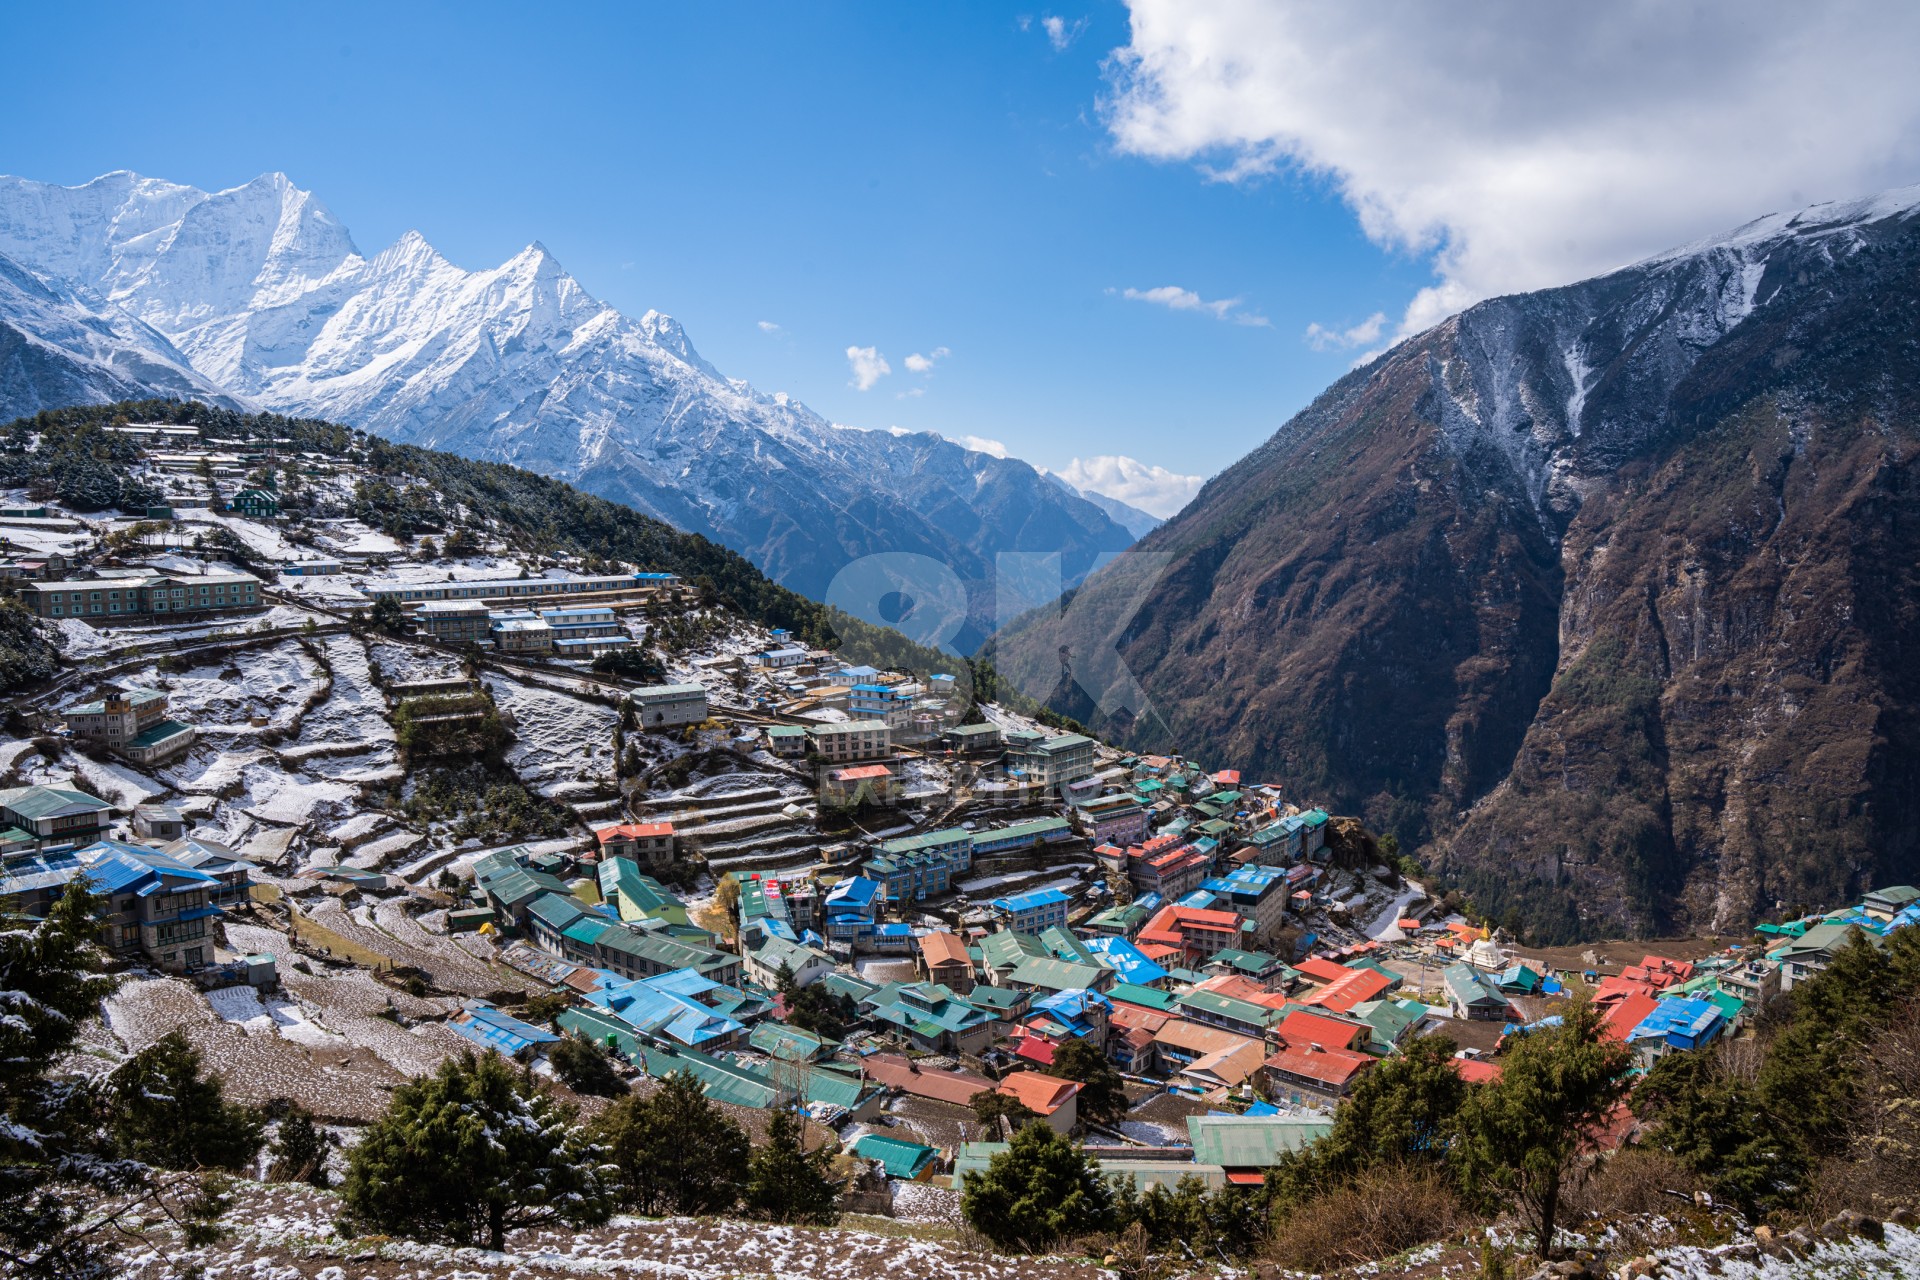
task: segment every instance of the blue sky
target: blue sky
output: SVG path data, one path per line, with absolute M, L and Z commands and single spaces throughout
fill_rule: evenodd
M 119 167 L 217 189 L 277 168 L 319 195 L 370 253 L 414 227 L 460 266 L 489 267 L 537 238 L 593 293 L 634 314 L 653 306 L 678 317 L 713 364 L 766 390 L 788 390 L 836 421 L 995 439 L 1034 463 L 1058 469 L 1077 457 L 1124 454 L 1186 474 L 1211 474 L 1256 444 L 1351 362 L 1352 351 L 1315 352 L 1301 336 L 1310 322 L 1351 326 L 1377 311 L 1396 312 L 1431 273 L 1416 257 L 1372 246 L 1333 193 L 1293 176 L 1240 185 L 1208 181 L 1189 164 L 1121 156 L 1102 120 L 1103 59 L 1128 38 L 1125 9 L 877 5 L 356 7 L 243 4 L 184 8 L 35 6 L 10 15 L 11 44 L 41 55 L 13 60 L 2 171 L 71 184 Z M 863 392 L 852 386 L 847 347 L 872 347 L 893 371 Z M 1234 307 L 1177 309 L 1124 295 L 1170 287 Z M 948 349 L 921 375 L 906 361 Z
M 1488 0 L 1472 20 L 1425 0 L 1334 6 L 1162 0 L 1060 6 L 743 3 L 720 5 L 15 5 L 0 172 L 74 184 L 119 167 L 216 190 L 277 168 L 319 195 L 372 253 L 413 227 L 462 267 L 492 267 L 537 238 L 594 294 L 635 315 L 651 307 L 677 315 L 708 360 L 767 391 L 787 390 L 839 422 L 993 440 L 1043 467 L 1120 454 L 1186 476 L 1211 475 L 1257 444 L 1360 356 L 1486 296 L 1575 280 L 1778 210 L 1920 181 L 1919 7 L 1896 0 L 1842 0 L 1838 14 L 1785 0 L 1629 0 L 1603 7 Z M 1150 476 L 1128 495 L 1165 509 L 1182 487 Z M 848 352 L 869 350 L 890 372 L 858 388 Z

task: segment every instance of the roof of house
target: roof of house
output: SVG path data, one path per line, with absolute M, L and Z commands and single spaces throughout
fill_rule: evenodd
M 648 822 L 619 824 L 599 829 L 595 834 L 599 843 L 604 844 L 614 840 L 655 838 L 674 835 L 674 825 L 670 822 Z
M 1602 1020 L 1601 1034 L 1608 1039 L 1624 1042 L 1660 1002 L 1652 995 L 1642 992 L 1632 992 L 1625 995 L 1608 1009 Z
M 1055 991 L 1063 991 L 1090 988 L 1100 983 L 1110 971 L 1100 965 L 1086 965 L 1044 957 L 1029 957 L 1015 967 L 1007 979 L 1010 984 L 1039 987 Z
M 995 1082 L 983 1076 L 964 1071 L 922 1067 L 906 1056 L 875 1052 L 863 1058 L 860 1064 L 863 1074 L 878 1084 L 912 1095 L 965 1106 L 978 1092 L 994 1090 Z
M 1332 1128 L 1332 1120 L 1284 1115 L 1257 1116 L 1199 1115 L 1187 1117 L 1186 1123 L 1196 1162 L 1217 1164 L 1230 1168 L 1267 1168 L 1277 1163 L 1284 1154 L 1299 1150 L 1329 1134 Z
M 1288 1045 L 1266 1059 L 1265 1065 L 1270 1069 L 1330 1086 L 1343 1086 L 1373 1063 L 1374 1059 L 1366 1054 L 1343 1049 L 1321 1047 L 1310 1043 L 1300 1047 Z
M 954 934 L 943 931 L 935 931 L 922 936 L 919 940 L 921 950 L 929 966 L 956 964 L 971 968 L 972 962 L 964 941 Z
M 878 1161 L 890 1178 L 914 1179 L 938 1154 L 935 1148 L 877 1133 L 866 1133 L 852 1144 L 851 1151 L 857 1158 Z
M 113 811 L 114 806 L 107 801 L 77 790 L 38 785 L 0 790 L 0 806 L 30 820 L 60 816 L 76 811 L 89 812 Z
M 1296 1009 L 1287 1013 L 1276 1028 L 1276 1033 L 1284 1042 L 1294 1044 L 1316 1044 L 1346 1048 L 1352 1046 L 1356 1038 L 1371 1033 L 1365 1024 L 1347 1021 L 1302 1009 Z
M 1302 1003 L 1344 1013 L 1350 1011 L 1355 1005 L 1375 998 L 1390 988 L 1394 980 L 1390 975 L 1374 968 L 1353 968 L 1344 975 L 1305 997 Z
M 1077 1083 L 1030 1070 L 1022 1070 L 1007 1074 L 999 1083 L 997 1091 L 1014 1098 L 1029 1109 L 1042 1116 L 1052 1115 L 1074 1097 L 1082 1087 Z
M 995 908 L 1014 914 L 1018 914 L 1068 902 L 1071 898 L 1059 889 L 1046 888 L 1026 893 L 993 899 L 990 904 Z

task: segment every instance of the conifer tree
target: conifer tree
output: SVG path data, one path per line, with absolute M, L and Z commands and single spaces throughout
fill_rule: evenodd
M 571 1108 L 562 1105 L 494 1052 L 447 1061 L 433 1074 L 397 1088 L 386 1114 L 371 1126 L 351 1154 L 343 1194 L 351 1211 L 371 1226 L 393 1233 L 503 1250 L 508 1230 L 550 1224 L 591 1225 L 607 1219 L 612 1199 L 609 1174 Z
M 749 1143 L 745 1130 L 706 1098 L 697 1079 L 687 1071 L 669 1074 L 651 1095 L 630 1094 L 603 1113 L 594 1126 L 595 1137 L 617 1172 L 621 1202 L 641 1213 L 650 1215 L 723 1213 L 732 1209 L 738 1200 L 749 1157 Z
M 828 1225 L 837 1220 L 836 1185 L 828 1174 L 832 1155 L 824 1146 L 810 1153 L 804 1146 L 804 1127 L 797 1113 L 782 1108 L 773 1113 L 767 1142 L 754 1151 L 749 1164 L 745 1195 L 747 1207 L 754 1215 L 779 1223 L 805 1223 Z
M 263 1120 L 250 1108 L 226 1101 L 220 1077 L 205 1073 L 202 1055 L 176 1030 L 137 1053 L 109 1076 L 110 1128 L 121 1151 L 129 1157 L 164 1169 L 244 1169 L 263 1146 Z
M 1500 1080 L 1472 1091 L 1460 1111 L 1460 1134 L 1449 1150 L 1465 1188 L 1516 1208 L 1534 1233 L 1540 1258 L 1551 1258 L 1562 1193 L 1575 1174 L 1577 1163 L 1630 1084 L 1626 1074 L 1631 1058 L 1625 1045 L 1603 1037 L 1601 1012 L 1584 998 L 1567 1007 L 1559 1026 L 1522 1034 L 1503 1059 Z
M 966 1176 L 961 1209 L 970 1223 L 998 1247 L 1011 1251 L 1041 1253 L 1063 1238 L 1104 1230 L 1113 1222 L 1112 1187 L 1101 1179 L 1097 1168 L 1076 1143 L 1044 1124 L 1028 1124 L 1014 1135 L 1008 1149 L 993 1156 L 986 1171 Z

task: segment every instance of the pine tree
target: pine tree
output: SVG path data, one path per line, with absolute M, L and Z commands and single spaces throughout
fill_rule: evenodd
M 120 1150 L 133 1159 L 167 1169 L 242 1169 L 254 1159 L 263 1143 L 261 1118 L 250 1108 L 227 1101 L 219 1077 L 204 1073 L 202 1055 L 176 1030 L 135 1054 L 107 1077 L 111 1097 L 109 1125 Z
M 595 1137 L 617 1171 L 623 1203 L 647 1215 L 724 1213 L 735 1207 L 749 1157 L 749 1141 L 744 1130 L 704 1096 L 698 1080 L 688 1071 L 669 1074 L 652 1094 L 623 1097 L 604 1113 L 595 1124 Z
M 830 1225 L 839 1217 L 835 1204 L 837 1188 L 829 1173 L 831 1154 L 824 1146 L 810 1153 L 804 1147 L 804 1126 L 794 1111 L 782 1109 L 773 1113 L 767 1142 L 754 1151 L 749 1163 L 745 1194 L 747 1209 L 756 1216 L 776 1222 Z
M 1442 1035 L 1417 1037 L 1361 1075 L 1335 1115 L 1331 1132 L 1320 1141 L 1284 1155 L 1268 1176 L 1268 1184 L 1281 1203 L 1301 1204 L 1324 1191 L 1330 1183 L 1347 1179 L 1382 1164 L 1444 1161 L 1470 1088 L 1453 1062 L 1454 1042 Z
M 1112 1187 L 1101 1179 L 1097 1168 L 1076 1143 L 1043 1124 L 1028 1124 L 1015 1134 L 1007 1150 L 993 1156 L 986 1171 L 967 1176 L 962 1194 L 962 1210 L 969 1222 L 1000 1249 L 1041 1253 L 1063 1238 L 1107 1229 L 1113 1221 Z
M 53 1062 L 72 1045 L 83 1022 L 113 988 L 114 980 L 101 974 L 94 915 L 99 902 L 81 879 L 49 906 L 44 920 L 32 922 L 9 916 L 0 930 L 0 991 L 6 992 L 0 1018 L 0 1273 L 52 1278 L 104 1275 L 107 1267 L 96 1235 L 104 1224 L 88 1212 L 93 1193 L 119 1194 L 138 1190 L 146 1183 L 144 1166 L 113 1159 L 92 1136 L 88 1093 L 48 1078 Z
M 1125 1117 L 1130 1105 L 1125 1093 L 1125 1080 L 1099 1049 L 1084 1039 L 1069 1039 L 1056 1050 L 1050 1074 L 1082 1084 L 1077 1099 L 1077 1113 L 1083 1120 L 1105 1124 L 1116 1122 Z
M 302 1182 L 324 1189 L 331 1185 L 326 1166 L 328 1150 L 332 1143 L 325 1131 L 315 1124 L 312 1114 L 296 1103 L 282 1121 L 272 1148 L 273 1161 L 269 1171 L 270 1180 L 278 1182 Z
M 436 1073 L 397 1088 L 386 1114 L 371 1126 L 351 1154 L 343 1194 L 352 1213 L 382 1231 L 503 1250 L 508 1230 L 550 1224 L 591 1225 L 605 1220 L 612 1205 L 608 1175 L 572 1108 L 561 1105 L 494 1052 L 444 1062 Z
M 1499 1081 L 1473 1090 L 1460 1111 L 1460 1135 L 1450 1149 L 1464 1186 L 1516 1207 L 1535 1235 L 1540 1258 L 1550 1258 L 1562 1194 L 1586 1145 L 1627 1092 L 1630 1055 L 1624 1045 L 1601 1036 L 1602 1014 L 1589 1002 L 1581 999 L 1568 1007 L 1559 1026 L 1523 1034 L 1504 1057 Z
M 548 1048 L 547 1058 L 559 1079 L 576 1093 L 604 1097 L 617 1097 L 628 1092 L 626 1083 L 620 1076 L 608 1051 L 583 1035 L 573 1032 Z

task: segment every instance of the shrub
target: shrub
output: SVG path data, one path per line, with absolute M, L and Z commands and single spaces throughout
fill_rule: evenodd
M 1322 1271 L 1376 1261 L 1463 1230 L 1474 1218 L 1440 1172 L 1426 1167 L 1378 1166 L 1276 1217 L 1269 1256 L 1285 1268 L 1309 1271 Z

